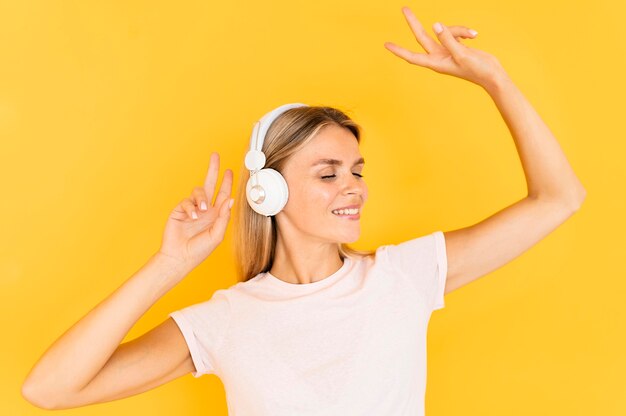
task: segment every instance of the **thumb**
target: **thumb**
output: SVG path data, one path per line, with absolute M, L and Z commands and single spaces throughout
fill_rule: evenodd
M 459 42 L 455 39 L 453 35 L 450 31 L 448 27 L 439 22 L 437 22 L 433 25 L 433 29 L 435 32 L 442 45 L 448 49 L 455 60 L 461 56 L 464 52 L 464 45 Z

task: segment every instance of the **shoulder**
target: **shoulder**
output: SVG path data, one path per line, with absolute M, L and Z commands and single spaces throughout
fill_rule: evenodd
M 435 231 L 435 232 L 407 240 L 396 243 L 383 245 L 376 250 L 377 254 L 382 258 L 393 263 L 409 261 L 414 262 L 418 262 L 422 260 L 428 260 L 432 259 L 433 255 L 437 255 L 438 250 L 445 248 L 445 243 L 444 236 L 442 231 Z

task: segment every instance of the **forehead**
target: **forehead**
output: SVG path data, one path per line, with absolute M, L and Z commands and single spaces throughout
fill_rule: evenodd
M 344 160 L 351 165 L 354 159 L 361 157 L 357 139 L 349 129 L 333 125 L 328 125 L 321 129 L 313 139 L 292 156 L 292 161 L 299 166 L 308 167 L 320 159 L 337 159 Z

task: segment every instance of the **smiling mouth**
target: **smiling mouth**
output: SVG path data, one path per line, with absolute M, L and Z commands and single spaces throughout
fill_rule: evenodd
M 355 214 L 342 214 L 334 213 L 332 214 L 340 218 L 349 219 L 359 219 L 360 217 L 360 212 L 357 211 Z

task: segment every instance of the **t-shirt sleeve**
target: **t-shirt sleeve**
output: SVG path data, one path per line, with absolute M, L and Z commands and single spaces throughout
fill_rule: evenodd
M 447 272 L 447 258 L 444 233 L 440 230 L 434 233 L 403 242 L 396 245 L 389 245 L 384 247 L 388 260 L 396 271 L 408 277 L 410 281 L 424 297 L 429 304 L 431 310 L 444 309 L 444 294 Z
M 173 312 L 168 315 L 175 321 L 183 335 L 189 349 L 192 360 L 196 370 L 191 373 L 196 378 L 206 374 L 215 374 L 219 349 L 229 325 L 230 315 L 230 304 L 225 290 L 221 289 L 214 292 L 213 296 L 207 301 L 195 304 Z

